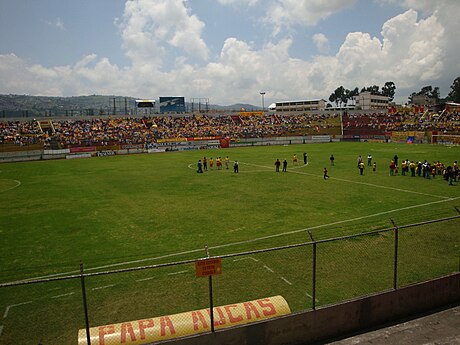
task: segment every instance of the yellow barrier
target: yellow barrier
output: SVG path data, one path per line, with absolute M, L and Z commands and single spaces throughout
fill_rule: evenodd
M 194 311 L 165 316 L 95 327 L 90 328 L 90 337 L 92 345 L 109 345 L 126 344 L 137 345 L 206 332 L 211 331 L 209 309 L 202 309 Z M 215 329 L 220 329 L 275 317 L 288 314 L 291 312 L 287 302 L 282 296 L 276 296 L 240 303 L 227 305 L 213 308 L 214 314 L 214 325 Z M 80 329 L 78 333 L 78 345 L 87 345 L 86 329 Z

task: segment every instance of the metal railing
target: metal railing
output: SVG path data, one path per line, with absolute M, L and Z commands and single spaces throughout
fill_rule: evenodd
M 311 241 L 278 247 L 214 256 L 210 255 L 207 247 L 202 256 L 180 261 L 94 272 L 85 272 L 83 263 L 80 264 L 80 273 L 46 278 L 15 281 L 0 284 L 0 308 L 5 308 L 0 327 L 0 344 L 21 343 L 35 344 L 75 343 L 77 330 L 86 328 L 89 343 L 89 327 L 131 320 L 141 320 L 154 315 L 169 315 L 185 311 L 203 308 L 213 312 L 210 331 L 228 321 L 231 309 L 215 307 L 280 295 L 288 302 L 291 311 L 314 310 L 320 307 L 371 294 L 390 290 L 460 271 L 460 215 L 400 226 L 392 222 L 391 228 L 317 241 L 310 232 Z M 201 258 L 221 258 L 223 273 L 208 280 L 195 277 L 194 263 Z M 127 330 L 124 336 L 136 337 L 135 333 Z M 173 331 L 164 324 L 161 332 Z M 105 343 L 110 344 L 109 338 Z

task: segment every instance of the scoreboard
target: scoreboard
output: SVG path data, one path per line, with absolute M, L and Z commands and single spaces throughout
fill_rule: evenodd
M 159 98 L 160 108 L 160 112 L 163 113 L 185 113 L 186 111 L 185 102 L 185 98 L 183 97 L 161 97 Z
M 136 106 L 139 108 L 153 108 L 155 104 L 155 100 L 136 100 Z

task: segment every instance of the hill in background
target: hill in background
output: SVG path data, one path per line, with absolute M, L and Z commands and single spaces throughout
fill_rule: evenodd
M 9 94 L 11 95 L 0 95 L 0 117 L 33 117 L 57 115 L 66 115 L 70 116 L 77 115 L 90 115 L 119 114 L 134 113 L 135 100 L 139 98 L 122 96 L 108 95 L 99 95 L 60 97 L 17 95 Z M 214 104 L 208 104 L 208 110 L 233 111 L 238 111 L 242 108 L 249 110 L 259 110 L 260 107 L 249 104 L 236 104 L 223 106 Z M 187 109 L 191 109 L 191 103 L 186 102 Z M 201 109 L 204 109 L 205 105 L 201 104 Z M 195 110 L 199 105 L 195 104 Z M 154 109 L 158 112 L 158 108 Z

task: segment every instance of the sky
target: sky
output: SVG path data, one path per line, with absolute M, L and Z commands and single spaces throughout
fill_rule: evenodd
M 405 104 L 409 94 L 429 85 L 440 88 L 441 98 L 447 95 L 454 80 L 460 76 L 460 39 L 459 0 L 127 0 L 0 0 L 0 94 L 23 94 L 52 96 L 115 95 L 157 100 L 161 96 L 184 96 L 188 101 L 192 98 L 208 98 L 210 103 L 225 105 L 240 103 L 261 105 L 263 92 L 265 105 L 278 101 L 313 99 L 326 99 L 339 85 L 351 89 L 375 85 L 382 87 L 388 80 L 396 84 L 395 102 Z

